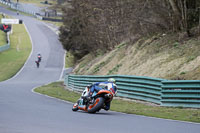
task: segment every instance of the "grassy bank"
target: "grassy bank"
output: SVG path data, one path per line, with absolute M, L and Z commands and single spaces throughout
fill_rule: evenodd
M 158 78 L 169 79 L 195 80 L 200 80 L 200 45 L 200 41 L 199 37 L 184 38 L 185 33 L 169 33 L 165 35 L 160 34 L 151 36 L 144 37 L 134 42 L 121 43 L 112 50 L 106 53 L 97 53 L 93 55 L 88 54 L 80 60 L 76 62 L 76 65 L 74 70 L 74 74 L 81 75 L 128 75 L 145 76 Z
M 29 36 L 23 24 L 19 24 L 17 25 L 13 25 L 13 34 L 10 35 L 10 38 L 11 48 L 8 50 L 0 53 L 0 81 L 2 81 L 10 78 L 16 74 L 24 64 L 28 57 L 31 51 L 32 46 L 31 43 Z
M 134 101 L 118 99 L 115 99 L 112 101 L 111 110 L 119 112 L 123 112 L 125 113 L 141 115 L 155 117 L 169 119 L 185 121 L 196 122 L 200 123 L 200 109 L 180 108 L 169 107 L 165 107 L 155 106 L 143 103 L 134 102 Z M 81 94 L 77 93 L 67 90 L 65 90 L 62 82 L 55 82 L 57 83 L 52 83 L 48 85 L 43 86 L 35 89 L 36 92 L 54 97 L 64 100 L 74 102 L 76 102 L 80 95 Z
M 65 68 L 73 67 L 75 62 L 75 59 L 73 55 L 69 52 L 66 53 L 65 62 Z

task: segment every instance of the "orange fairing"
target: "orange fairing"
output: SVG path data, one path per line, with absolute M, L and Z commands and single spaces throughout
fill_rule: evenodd
M 104 93 L 111 94 L 113 97 L 113 95 L 110 91 L 106 90 L 101 90 L 96 94 L 99 95 Z
M 88 108 L 90 109 L 97 105 L 98 101 L 99 103 L 99 98 L 97 99 L 96 100 L 94 104 L 89 106 Z
M 87 111 L 86 105 L 85 107 L 81 107 L 79 106 L 77 107 L 81 110 Z

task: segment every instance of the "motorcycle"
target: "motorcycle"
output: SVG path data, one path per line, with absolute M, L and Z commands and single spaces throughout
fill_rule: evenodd
M 89 113 L 94 113 L 98 112 L 102 109 L 105 109 L 106 103 L 108 103 L 112 101 L 113 97 L 116 93 L 113 89 L 114 88 L 111 88 L 103 89 L 97 92 L 94 92 L 92 96 L 90 97 L 88 97 L 88 95 L 90 91 L 90 87 L 86 87 L 84 91 L 83 91 L 80 99 L 74 104 L 73 105 L 72 110 L 75 111 L 81 110 L 85 111 Z

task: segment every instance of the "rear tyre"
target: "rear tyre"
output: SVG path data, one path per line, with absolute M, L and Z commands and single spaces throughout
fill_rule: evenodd
M 102 107 L 104 103 L 105 99 L 101 97 L 98 97 L 97 100 L 96 98 L 94 103 L 89 105 L 88 108 L 88 113 L 96 113 L 96 111 L 99 111 Z

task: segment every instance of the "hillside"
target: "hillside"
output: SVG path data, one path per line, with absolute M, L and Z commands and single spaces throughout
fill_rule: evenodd
M 106 75 L 118 74 L 127 75 L 146 76 L 169 79 L 200 79 L 200 55 L 199 57 L 200 43 L 200 0 L 186 0 L 182 1 L 172 0 L 156 0 L 152 1 L 140 0 L 95 0 L 74 0 L 65 3 L 62 8 L 63 14 L 63 26 L 61 26 L 59 38 L 64 48 L 73 56 L 76 63 L 74 71 L 75 74 Z
M 117 74 L 126 75 L 147 76 L 168 79 L 177 79 L 200 80 L 200 36 L 197 36 L 190 38 L 185 37 L 185 33 L 169 33 L 167 34 L 161 34 L 149 37 L 145 37 L 139 40 L 134 43 L 129 42 L 129 43 L 124 42 L 118 45 L 111 51 L 107 53 L 97 53 L 96 57 L 91 54 L 86 55 L 80 62 L 76 64 L 74 71 L 75 74 L 94 75 L 110 75 Z

